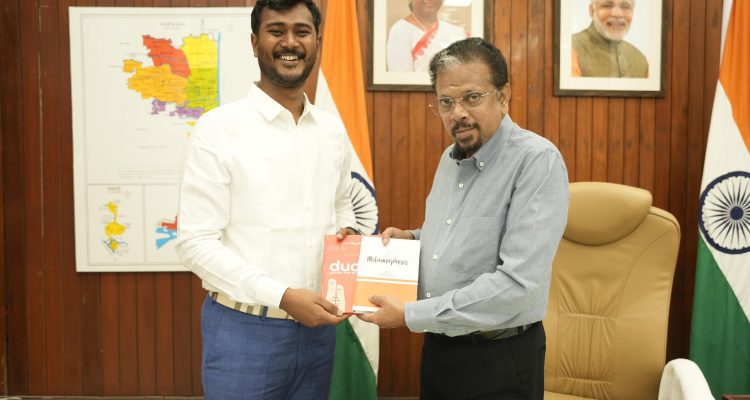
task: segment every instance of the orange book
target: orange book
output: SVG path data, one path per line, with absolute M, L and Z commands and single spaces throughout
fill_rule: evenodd
M 358 235 L 349 235 L 339 242 L 335 235 L 325 235 L 324 240 L 324 258 L 322 276 L 321 294 L 329 301 L 334 304 L 346 314 L 352 314 L 355 295 L 357 267 L 360 251 L 360 245 L 363 237 Z
M 324 259 L 322 273 L 321 295 L 347 314 L 359 314 L 377 311 L 377 307 L 367 300 L 372 294 L 394 296 L 403 302 L 416 301 L 419 258 L 419 241 L 392 239 L 387 246 L 383 246 L 380 236 L 368 236 L 350 235 L 340 241 L 333 235 L 325 235 L 324 240 Z

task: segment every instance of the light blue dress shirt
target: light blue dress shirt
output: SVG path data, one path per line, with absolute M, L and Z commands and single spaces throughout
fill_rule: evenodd
M 406 325 L 414 332 L 430 332 L 456 336 L 474 332 L 514 327 L 542 320 L 546 311 L 551 273 L 551 265 L 566 224 L 569 199 L 567 170 L 561 155 L 554 145 L 545 138 L 521 128 L 506 115 L 496 133 L 469 159 L 454 160 L 451 145 L 442 155 L 426 205 L 423 228 L 412 232 L 421 242 L 418 301 L 405 304 Z

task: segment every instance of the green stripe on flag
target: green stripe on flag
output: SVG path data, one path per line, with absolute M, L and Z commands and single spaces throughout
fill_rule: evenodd
M 377 392 L 375 375 L 364 350 L 349 320 L 346 320 L 336 326 L 336 345 L 332 384 L 329 395 L 329 399 L 347 399 L 366 400 L 377 399 Z M 336 382 L 341 383 L 345 382 L 348 384 L 336 384 Z
M 702 237 L 699 237 L 695 285 L 695 300 L 693 308 L 691 336 L 690 341 L 690 358 L 699 365 L 706 378 L 713 393 L 717 400 L 724 394 L 750 394 L 750 323 L 737 298 Z

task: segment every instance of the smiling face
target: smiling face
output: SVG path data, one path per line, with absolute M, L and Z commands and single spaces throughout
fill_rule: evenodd
M 504 115 L 504 110 L 510 95 L 510 87 L 507 83 L 500 91 L 496 91 L 490 80 L 491 72 L 489 66 L 482 62 L 468 62 L 440 72 L 436 75 L 435 88 L 437 97 L 461 98 L 470 93 L 482 94 L 490 92 L 477 107 L 466 108 L 461 104 L 456 104 L 451 111 L 441 115 L 442 122 L 446 130 L 452 137 L 456 146 L 456 154 L 463 158 L 471 157 L 478 149 L 492 137 L 499 127 Z
M 603 36 L 607 39 L 613 41 L 622 41 L 629 30 L 632 22 L 634 4 L 633 0 L 594 0 L 589 6 L 589 13 L 592 18 L 595 29 Z
M 276 11 L 268 8 L 262 9 L 260 26 L 257 34 L 252 34 L 251 38 L 254 54 L 257 58 L 261 74 L 261 82 L 267 81 L 275 86 L 283 88 L 297 88 L 302 87 L 315 64 L 319 52 L 320 36 L 315 30 L 312 13 L 305 5 L 301 3 L 291 9 L 283 11 Z

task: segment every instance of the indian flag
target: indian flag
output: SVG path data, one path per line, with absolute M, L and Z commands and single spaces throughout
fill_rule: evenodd
M 328 1 L 323 39 L 321 67 L 316 92 L 316 105 L 341 117 L 347 130 L 353 154 L 352 169 L 353 184 L 351 194 L 358 226 L 366 234 L 378 233 L 378 217 L 372 178 L 372 166 L 364 91 L 363 71 L 360 56 L 359 33 L 355 1 Z M 351 318 L 337 326 L 336 347 L 333 376 L 329 400 L 365 400 L 377 398 L 376 375 L 378 368 L 379 346 L 379 328 L 356 318 Z
M 723 53 L 713 109 L 701 187 L 698 249 L 695 290 L 690 347 L 690 358 L 698 364 L 705 375 L 714 396 L 719 400 L 723 394 L 750 394 L 750 1 L 744 0 L 737 1 L 725 0 L 723 47 Z

